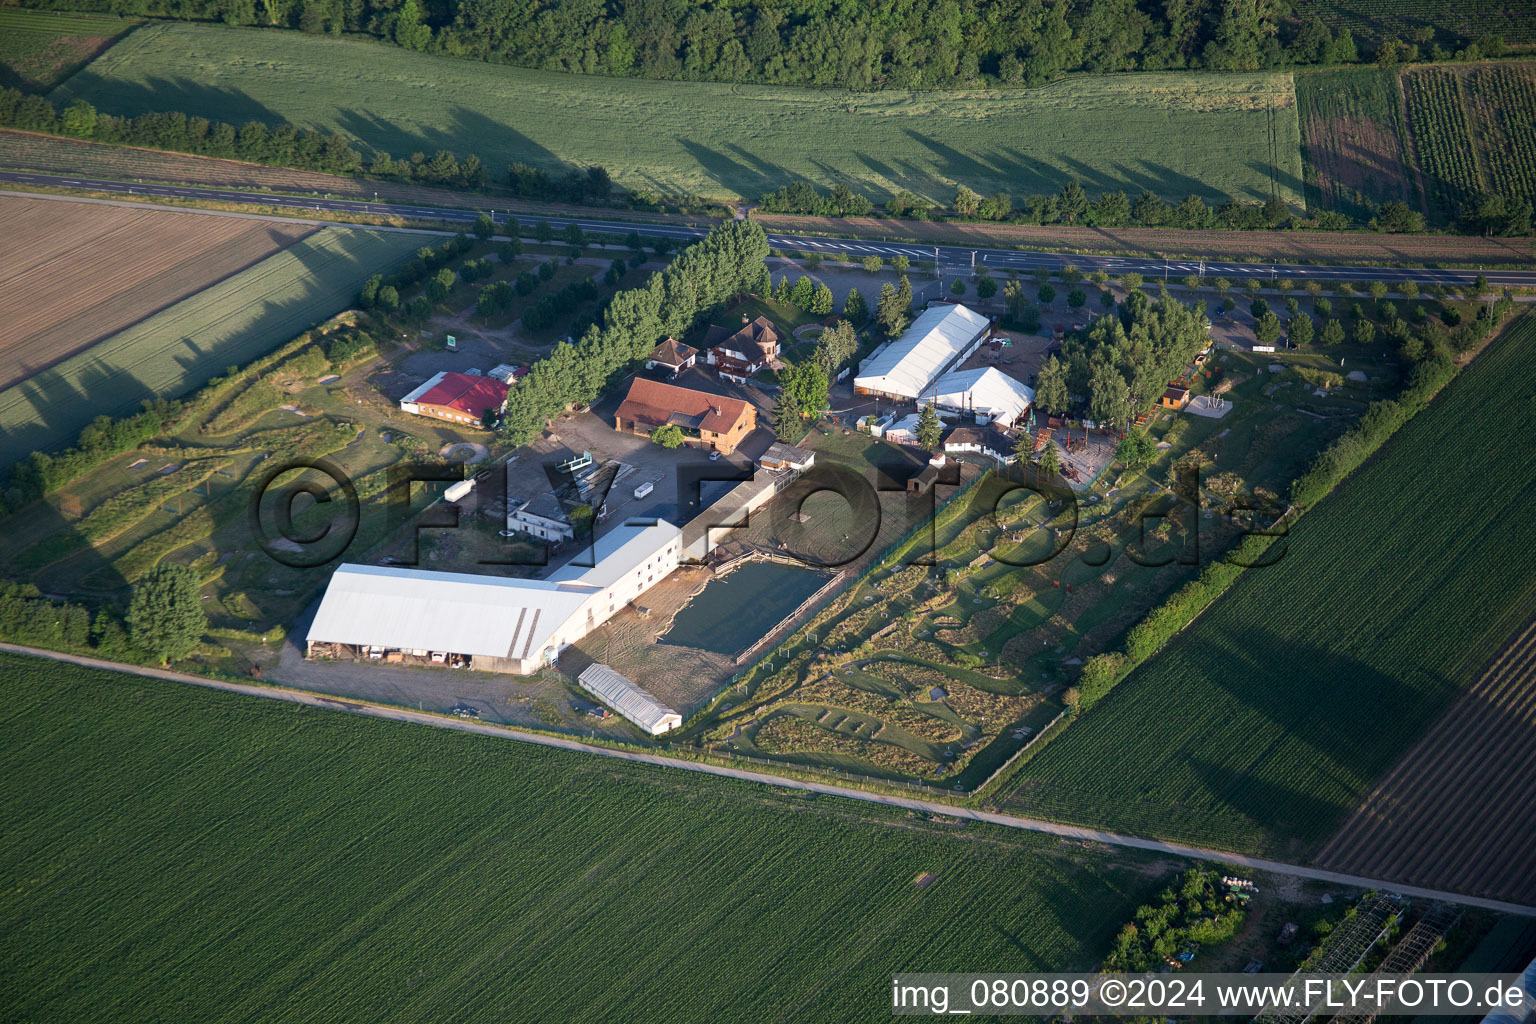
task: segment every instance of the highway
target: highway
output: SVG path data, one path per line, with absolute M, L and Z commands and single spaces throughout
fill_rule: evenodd
M 1318 280 L 1322 282 L 1380 280 L 1390 282 L 1411 280 L 1419 284 L 1471 285 L 1479 271 L 1475 268 L 1441 269 L 1240 262 L 1125 256 L 1101 256 L 1000 249 L 987 249 L 790 235 L 768 234 L 769 244 L 775 248 L 851 257 L 906 255 L 911 260 L 935 260 L 944 273 L 962 273 L 974 267 L 1000 272 L 1033 270 L 1038 267 L 1058 269 L 1070 263 L 1086 273 L 1101 269 L 1114 276 L 1137 271 L 1149 281 L 1161 278 L 1172 280 L 1192 274 L 1240 281 L 1256 277 L 1265 281 L 1280 277 Z M 55 187 L 138 196 L 279 206 L 291 209 L 471 224 L 481 211 L 244 191 L 208 187 L 149 184 L 0 170 L 0 182 Z M 625 235 L 632 231 L 642 235 L 688 241 L 704 236 L 706 229 L 667 224 L 580 218 L 538 217 L 559 231 L 574 222 L 587 232 Z M 1492 287 L 1536 287 L 1536 270 L 1488 270 L 1484 272 Z M 501 224 L 509 218 L 505 212 L 492 213 Z

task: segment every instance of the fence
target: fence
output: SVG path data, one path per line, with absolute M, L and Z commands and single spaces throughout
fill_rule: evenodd
M 974 794 L 979 793 L 1010 769 L 1024 754 L 1039 744 L 1045 742 L 1047 736 L 1053 735 L 1052 730 L 1067 717 L 1068 711 L 1064 709 L 1036 733 L 1002 764 L 977 785 L 969 791 Z

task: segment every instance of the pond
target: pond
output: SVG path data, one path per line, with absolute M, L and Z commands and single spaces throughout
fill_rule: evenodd
M 660 642 L 728 654 L 742 651 L 774 628 L 827 582 L 828 575 L 807 568 L 766 561 L 749 563 L 710 583 L 678 613 L 670 630 Z

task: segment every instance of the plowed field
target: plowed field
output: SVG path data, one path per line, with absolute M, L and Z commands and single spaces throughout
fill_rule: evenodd
M 0 388 L 9 386 L 216 282 L 289 246 L 314 231 L 310 226 L 94 205 L 0 197 L 0 219 L 7 227 L 0 235 Z
M 1317 863 L 1328 868 L 1526 903 L 1536 902 L 1536 829 L 1531 828 L 1530 811 L 1536 804 L 1536 620 L 1520 632 L 1476 682 L 1371 793 L 1320 853 Z

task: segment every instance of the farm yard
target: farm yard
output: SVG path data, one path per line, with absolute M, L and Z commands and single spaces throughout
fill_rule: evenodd
M 990 476 L 942 509 L 934 526 L 887 556 L 748 672 L 696 726 L 709 744 L 735 754 L 900 780 L 942 781 L 946 788 L 973 789 L 1058 714 L 1079 665 L 1101 651 L 1195 571 L 1195 564 L 1218 557 L 1242 530 L 1237 520 L 1213 513 L 1239 499 L 1278 509 L 1279 494 L 1319 449 L 1397 385 L 1397 372 L 1366 346 L 1349 345 L 1332 356 L 1294 351 L 1277 358 L 1223 351 L 1202 379 L 1202 389 L 1222 386 L 1233 410 L 1221 419 L 1162 413 L 1149 426 L 1159 454 L 1152 466 L 1104 479 L 1074 506 L 1011 488 L 1007 477 Z M 792 525 L 762 517 L 745 534 L 753 543 L 772 549 L 779 540 L 824 559 L 865 539 L 820 534 L 798 539 Z M 811 527 L 867 521 L 833 496 L 808 500 Z M 1175 501 L 1170 487 L 1178 467 L 1202 464 L 1201 511 Z M 848 448 L 850 439 L 818 430 L 807 443 L 814 447 Z M 1350 380 L 1325 370 L 1341 356 L 1360 371 Z
M 11 197 L 0 194 L 0 216 L 8 226 L 0 246 L 0 388 L 8 387 L 170 305 L 297 242 L 315 230 L 312 226 Z
M 1407 136 L 1401 110 L 1396 70 L 1371 68 L 1299 71 L 1295 77 L 1306 174 L 1308 211 L 1315 214 L 1321 210 L 1337 210 L 1364 221 L 1385 201 L 1402 201 L 1417 209 L 1422 205 L 1405 144 Z
M 0 87 L 18 88 L 27 91 L 47 91 L 104 50 L 141 21 L 102 15 L 84 15 L 55 12 L 31 12 L 7 7 L 0 10 Z
M 1536 903 L 1536 878 L 1529 869 L 1536 860 L 1536 834 L 1528 826 L 1528 810 L 1536 801 L 1531 718 L 1536 702 L 1536 622 L 1528 622 L 1424 736 L 1381 781 L 1314 858 L 1322 867 L 1476 894 L 1495 895 L 1526 904 Z
M 7 966 L 12 1009 L 26 1019 L 118 1020 L 148 1016 L 188 1019 L 298 1021 L 333 1014 L 377 1021 L 505 1019 L 507 1006 L 535 1007 L 547 1019 L 624 1020 L 645 1017 L 757 1022 L 769 1004 L 800 1020 L 886 1020 L 892 969 L 966 970 L 978 963 L 1006 963 L 1019 970 L 1090 970 L 1104 954 L 1115 932 L 1180 866 L 1164 860 L 1023 833 L 442 730 L 385 722 L 87 669 L 3 656 L 0 681 L 10 712 L 0 726 L 6 820 L 30 822 L 0 853 L 9 878 L 0 913 L 16 943 Z
M 1536 610 L 1536 574 L 1523 510 L 1536 498 L 1536 478 L 1523 426 L 1536 382 L 1536 321 L 1528 315 L 1516 322 L 1373 458 L 1291 530 L 1281 562 L 1246 574 L 1208 611 L 1027 764 L 1001 803 L 1008 810 L 1226 848 L 1293 856 L 1316 849 L 1447 706 L 1473 681 L 1496 649 Z
M 1071 175 L 1091 191 L 1151 189 L 1175 201 L 1191 194 L 1264 200 L 1275 194 L 1301 205 L 1299 139 L 1291 76 L 1279 73 L 1084 77 L 1026 91 L 848 93 L 777 87 L 573 76 L 415 53 L 360 39 L 330 39 L 296 33 L 163 23 L 139 29 L 53 93 L 55 102 L 80 97 L 115 115 L 166 109 L 239 122 L 255 117 L 348 133 L 370 148 L 400 156 L 443 149 L 475 154 L 497 171 L 515 160 L 541 166 L 601 164 L 622 184 L 635 189 L 753 199 L 794 179 L 848 184 L 877 197 L 904 188 L 946 202 L 961 181 L 980 191 L 1052 192 Z M 1197 148 L 1180 144 L 1193 134 L 1205 141 Z
M 352 304 L 361 284 L 372 273 L 390 267 L 422 243 L 418 234 L 333 227 L 319 230 L 105 338 L 0 393 L 0 457 L 12 462 L 36 450 L 49 450 L 69 443 L 97 415 L 120 416 L 136 409 L 143 398 L 178 396 L 189 392 L 232 365 L 244 364 Z M 292 239 L 295 229 L 287 225 L 239 220 L 239 225 L 260 224 L 252 238 Z M 147 217 L 200 217 L 198 228 L 216 235 L 227 230 L 224 217 L 156 212 Z M 119 213 L 95 213 L 105 208 L 91 204 L 88 209 L 108 222 Z M 131 304 L 141 301 L 130 293 L 121 302 Z

